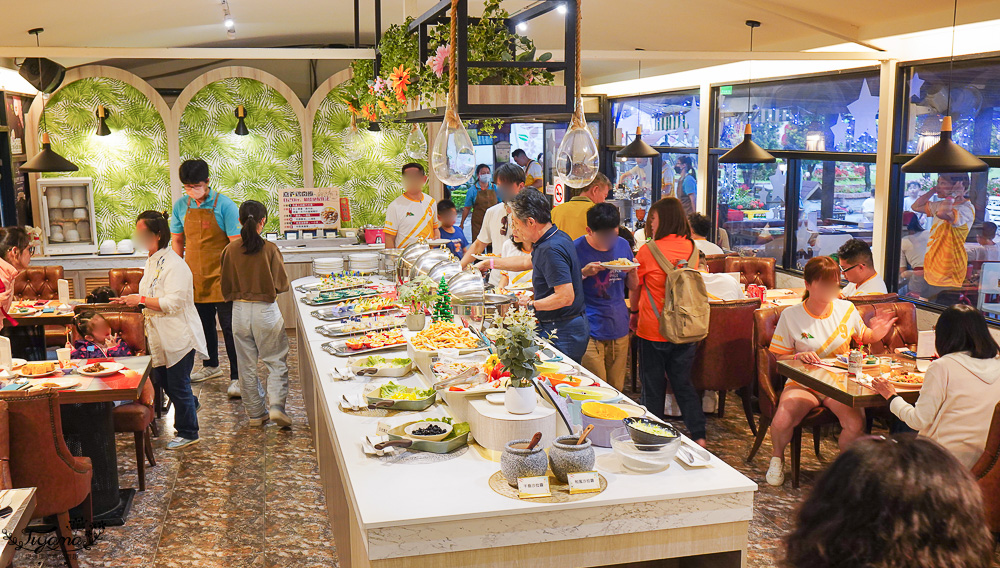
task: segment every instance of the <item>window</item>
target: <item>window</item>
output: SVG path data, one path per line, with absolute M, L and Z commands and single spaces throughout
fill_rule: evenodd
M 872 233 L 875 210 L 874 187 L 875 163 L 867 163 L 809 160 L 797 160 L 799 179 L 799 194 L 796 239 L 795 267 L 801 270 L 811 257 L 834 254 L 847 241 L 856 238 L 872 244 Z
M 749 104 L 753 129 L 753 140 L 765 149 L 828 152 L 856 152 L 873 153 L 876 147 L 879 76 L 876 71 L 841 75 L 806 78 L 753 84 Z M 747 84 L 720 87 L 718 91 L 718 148 L 730 148 L 742 141 L 748 111 Z
M 661 158 L 661 172 L 660 197 L 674 196 L 680 199 L 686 211 L 689 215 L 697 210 L 697 154 L 687 153 L 662 153 Z
M 652 146 L 664 146 L 682 148 L 696 148 L 698 145 L 700 101 L 700 94 L 698 90 L 686 91 L 615 100 L 612 105 L 612 115 L 615 131 L 614 144 L 625 146 L 634 140 L 637 126 L 642 126 L 643 140 Z
M 785 248 L 784 200 L 787 163 L 783 159 L 774 164 L 719 164 L 718 175 L 717 242 L 725 249 L 730 249 L 746 256 L 759 256 L 775 258 L 781 266 Z
M 616 185 L 613 194 L 615 200 L 622 200 L 629 206 L 622 211 L 622 222 L 630 229 L 634 231 L 644 226 L 645 214 L 655 197 L 652 192 L 654 180 L 654 158 L 630 158 L 626 159 L 614 159 Z

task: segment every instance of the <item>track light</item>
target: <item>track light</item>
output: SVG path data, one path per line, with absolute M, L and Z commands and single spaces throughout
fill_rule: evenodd
M 225 18 L 224 20 L 224 24 L 227 29 L 232 29 L 234 26 L 234 22 L 232 18 Z
M 245 118 L 247 114 L 245 109 L 243 105 L 239 105 L 235 112 L 235 116 L 239 119 L 234 133 L 241 136 L 245 136 L 249 134 L 248 128 L 245 123 Z
M 516 25 L 516 29 L 521 32 L 525 32 L 527 28 L 527 24 L 525 22 L 521 22 Z
M 563 15 L 567 14 L 567 9 L 565 5 L 566 4 L 561 4 L 557 6 L 556 10 L 559 14 Z
M 109 113 L 103 105 L 98 105 L 97 111 L 95 113 L 99 120 L 98 127 L 96 132 L 97 136 L 107 136 L 111 134 L 111 132 L 107 124 L 106 120 Z

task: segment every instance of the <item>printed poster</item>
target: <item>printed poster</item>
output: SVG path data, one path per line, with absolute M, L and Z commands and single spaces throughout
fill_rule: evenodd
M 279 194 L 280 228 L 282 232 L 293 230 L 312 230 L 319 229 L 328 230 L 340 228 L 342 218 L 340 193 L 338 188 L 297 188 L 281 190 Z

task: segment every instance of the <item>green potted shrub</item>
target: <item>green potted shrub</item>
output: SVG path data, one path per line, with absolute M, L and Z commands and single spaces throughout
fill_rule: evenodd
M 421 275 L 416 278 L 398 287 L 398 301 L 409 305 L 411 309 L 405 320 L 407 327 L 410 331 L 419 331 L 423 329 L 426 323 L 425 306 L 430 305 L 436 297 L 437 286 L 434 281 L 425 275 Z
M 533 314 L 522 308 L 508 312 L 504 317 L 495 316 L 494 325 L 486 332 L 495 344 L 498 357 L 506 370 L 510 372 L 510 385 L 505 394 L 505 409 L 512 414 L 529 414 L 535 409 L 537 402 L 534 386 L 532 380 L 538 373 L 536 367 L 536 354 L 539 349 L 537 330 L 537 321 Z

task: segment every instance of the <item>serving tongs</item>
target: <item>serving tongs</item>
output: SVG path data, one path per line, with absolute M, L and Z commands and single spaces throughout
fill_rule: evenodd
M 455 384 L 468 382 L 474 384 L 480 384 L 486 382 L 487 375 L 479 370 L 478 366 L 474 365 L 453 376 L 434 383 L 432 386 L 435 390 L 443 390 Z M 480 381 L 477 375 L 483 375 Z

